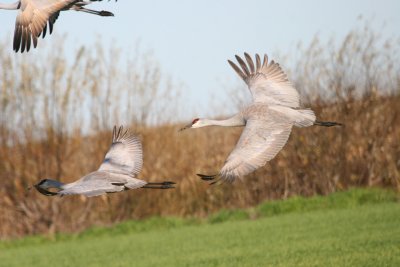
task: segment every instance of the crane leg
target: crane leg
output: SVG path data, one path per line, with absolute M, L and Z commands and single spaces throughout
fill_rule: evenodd
M 142 188 L 153 189 L 167 189 L 176 188 L 173 186 L 177 183 L 174 182 L 166 181 L 165 182 L 161 182 L 149 183 L 143 186 Z
M 177 183 L 169 181 L 165 181 L 163 182 L 150 182 L 146 185 L 173 185 Z
M 81 8 L 75 10 L 78 11 L 85 12 L 91 14 L 102 16 L 113 16 L 115 15 L 111 12 L 102 10 L 103 11 L 99 11 L 85 8 L 81 7 Z
M 215 179 L 218 175 L 219 174 L 211 175 L 197 174 L 197 176 L 199 176 L 202 180 L 207 181 L 211 181 Z
M 342 123 L 334 122 L 326 122 L 320 121 L 316 121 L 315 120 L 314 125 L 327 127 L 338 126 L 343 126 L 343 124 Z
M 197 174 L 202 180 L 207 181 L 213 181 L 209 183 L 209 185 L 220 184 L 224 183 L 225 181 L 219 174 L 211 175 Z

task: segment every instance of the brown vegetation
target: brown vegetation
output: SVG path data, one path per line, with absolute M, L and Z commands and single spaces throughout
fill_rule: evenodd
M 30 234 L 78 231 L 93 225 L 108 225 L 125 219 L 138 219 L 155 215 L 204 216 L 221 208 L 249 207 L 267 199 L 283 198 L 294 195 L 324 194 L 354 186 L 385 186 L 400 189 L 400 82 L 398 52 L 399 42 L 381 39 L 373 33 L 367 30 L 353 32 L 337 47 L 331 43 L 321 44 L 317 39 L 306 49 L 299 48 L 301 58 L 290 73 L 290 77 L 321 120 L 340 121 L 346 125 L 341 128 L 327 128 L 315 127 L 295 129 L 284 149 L 266 166 L 232 185 L 209 186 L 198 179 L 196 172 L 215 173 L 221 166 L 238 139 L 241 129 L 210 128 L 178 133 L 180 125 L 168 123 L 164 116 L 184 112 L 170 103 L 177 100 L 179 90 L 168 79 L 164 79 L 158 66 L 148 55 L 121 62 L 120 51 L 104 52 L 100 46 L 92 53 L 83 48 L 77 50 L 74 62 L 68 62 L 61 47 L 57 55 L 49 54 L 41 59 L 31 55 L 24 57 L 12 55 L 0 44 L 0 237 L 5 238 Z M 178 182 L 177 189 L 165 191 L 136 190 L 90 199 L 78 196 L 59 198 L 49 198 L 25 189 L 42 178 L 49 177 L 70 182 L 93 170 L 97 169 L 109 145 L 112 125 L 122 121 L 132 121 L 131 127 L 140 135 L 144 145 L 144 168 L 140 176 L 153 180 L 167 179 Z M 164 114 L 162 121 L 155 114 Z

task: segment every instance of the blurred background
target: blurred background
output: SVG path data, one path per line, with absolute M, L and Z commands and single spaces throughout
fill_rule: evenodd
M 295 195 L 323 195 L 353 187 L 386 187 L 400 190 L 400 30 L 400 2 L 395 0 L 375 1 L 263 1 L 259 0 L 239 1 L 126 1 L 94 3 L 92 8 L 112 11 L 116 17 L 104 18 L 70 11 L 62 13 L 55 26 L 53 35 L 39 40 L 38 47 L 28 53 L 16 54 L 12 51 L 12 38 L 16 11 L 1 11 L 0 60 L 0 239 L 43 233 L 76 232 L 94 225 L 110 225 L 120 221 L 158 216 L 204 217 L 223 208 L 248 208 L 270 199 L 283 199 Z M 236 112 L 250 100 L 250 92 L 225 61 L 245 52 L 267 54 L 272 59 L 279 62 L 301 95 L 303 106 L 312 108 L 320 120 L 337 121 L 345 124 L 343 128 L 326 129 L 316 128 L 295 129 L 286 146 L 269 164 L 234 184 L 211 187 L 199 180 L 195 173 L 214 173 L 219 170 L 238 139 L 242 129 L 211 128 L 177 133 L 180 127 L 197 117 L 223 118 Z M 45 177 L 70 182 L 98 168 L 111 141 L 111 129 L 116 124 L 128 125 L 140 136 L 144 147 L 144 168 L 140 176 L 152 180 L 172 180 L 178 183 L 177 189 L 161 192 L 138 190 L 96 198 L 71 197 L 66 198 L 48 198 L 26 188 Z

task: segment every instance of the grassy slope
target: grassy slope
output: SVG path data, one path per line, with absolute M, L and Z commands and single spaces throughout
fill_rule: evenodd
M 280 215 L 252 220 L 235 220 L 236 216 L 222 223 L 210 223 L 180 227 L 165 227 L 150 229 L 140 233 L 126 228 L 128 234 L 106 234 L 96 231 L 77 237 L 66 238 L 55 242 L 44 242 L 36 244 L 30 242 L 9 246 L 3 246 L 0 251 L 0 266 L 165 266 L 298 266 L 400 266 L 400 205 L 387 199 L 378 204 L 374 201 L 361 201 L 364 205 L 356 205 L 359 201 L 354 201 L 354 192 L 352 197 L 343 202 L 343 195 L 308 200 L 287 201 L 265 204 L 258 208 L 264 210 L 281 210 Z M 361 194 L 357 193 L 357 199 L 367 199 L 376 198 L 376 194 Z M 301 207 L 297 211 L 312 210 L 307 212 L 282 212 L 289 206 Z M 331 203 L 333 199 L 337 199 L 338 208 L 331 206 L 326 209 L 326 203 Z M 324 203 L 324 209 L 316 209 L 317 203 Z

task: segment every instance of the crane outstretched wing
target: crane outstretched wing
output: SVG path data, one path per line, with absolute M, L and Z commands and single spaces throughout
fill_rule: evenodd
M 270 104 L 281 105 L 296 108 L 300 106 L 299 94 L 289 81 L 286 75 L 277 62 L 272 61 L 268 63 L 268 58 L 265 54 L 262 63 L 259 54 L 255 55 L 256 65 L 248 54 L 244 53 L 247 65 L 244 60 L 237 55 L 235 56 L 239 64 L 240 68 L 234 63 L 228 59 L 229 63 L 236 72 L 245 82 L 248 86 L 253 98 L 253 102 L 260 102 Z
M 21 49 L 21 52 L 29 51 L 32 43 L 35 48 L 37 45 L 37 40 L 40 35 L 46 27 L 48 21 L 51 16 L 71 4 L 78 1 L 76 0 L 33 0 L 31 1 L 26 1 L 26 5 L 21 7 L 20 11 L 16 19 L 14 35 L 13 46 L 14 51 L 17 52 Z M 51 25 L 55 22 L 55 18 L 54 21 L 50 21 Z
M 137 175 L 141 171 L 143 163 L 143 159 L 142 146 L 140 140 L 134 135 L 129 133 L 128 130 L 124 131 L 122 126 L 117 129 L 114 125 L 112 141 L 112 145 L 106 155 L 104 160 L 99 169 L 99 171 L 107 171 L 124 174 L 128 175 L 133 176 Z
M 282 117 L 277 118 L 273 116 L 269 116 L 262 119 L 258 118 L 250 118 L 247 122 L 245 127 L 235 148 L 228 157 L 220 173 L 221 178 L 226 181 L 233 182 L 238 177 L 246 175 L 265 165 L 269 160 L 273 159 L 284 146 L 286 143 L 289 137 L 293 123 Z

